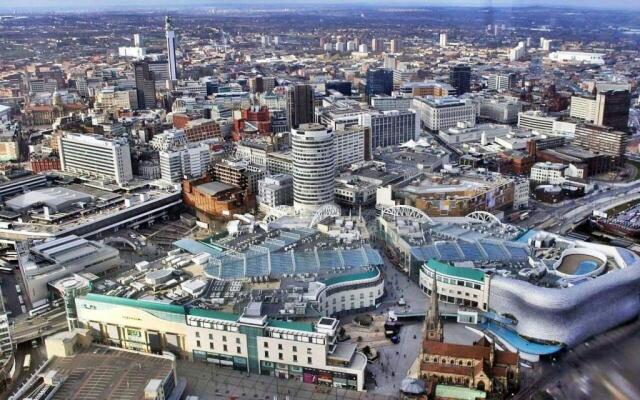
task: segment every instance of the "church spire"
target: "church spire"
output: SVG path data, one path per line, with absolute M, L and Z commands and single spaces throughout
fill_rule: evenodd
M 433 277 L 432 282 L 429 308 L 425 320 L 425 339 L 431 341 L 443 341 L 443 326 L 440 318 L 438 301 L 437 284 L 437 271 L 433 268 Z

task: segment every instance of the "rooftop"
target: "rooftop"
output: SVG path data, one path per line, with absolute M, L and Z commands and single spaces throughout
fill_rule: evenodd
M 53 357 L 46 369 L 42 371 L 42 376 L 56 372 L 64 379 L 59 389 L 48 399 L 106 399 L 135 400 L 144 398 L 144 391 L 147 381 L 154 379 L 165 379 L 173 368 L 173 360 L 164 357 L 103 347 L 92 347 L 72 357 Z M 34 390 L 44 389 L 44 379 L 39 377 L 34 385 Z
M 460 267 L 456 267 L 448 264 L 442 263 L 433 259 L 427 260 L 427 268 L 434 270 L 438 274 L 457 277 L 459 278 L 473 280 L 483 283 L 485 274 L 484 272 L 473 268 Z

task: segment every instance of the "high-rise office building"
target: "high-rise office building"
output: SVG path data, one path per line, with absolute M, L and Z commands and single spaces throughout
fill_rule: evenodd
M 314 123 L 312 124 L 303 124 L 291 131 L 293 166 L 294 188 L 294 209 L 303 214 L 311 214 L 324 205 L 333 203 L 334 194 L 336 160 L 335 137 L 332 130 L 323 125 Z
M 371 68 L 367 71 L 366 78 L 366 94 L 369 98 L 375 95 L 391 95 L 393 88 L 393 70 L 381 68 L 377 69 Z
M 522 59 L 526 54 L 526 46 L 524 41 L 520 41 L 517 46 L 509 50 L 509 60 L 512 61 L 518 61 Z
M 144 109 L 156 107 L 156 94 L 154 76 L 150 70 L 147 62 L 142 61 L 133 63 L 135 79 L 137 93 L 138 109 Z
M 134 47 L 136 47 L 140 48 L 144 47 L 144 41 L 142 35 L 138 33 L 137 33 L 133 35 L 134 41 Z
M 395 55 L 391 54 L 385 54 L 383 61 L 383 68 L 392 70 L 396 69 L 397 64 L 397 60 Z
M 123 139 L 107 139 L 100 136 L 75 133 L 68 133 L 58 138 L 58 149 L 60 157 L 61 171 L 75 174 L 92 179 L 100 179 L 108 181 L 112 181 L 121 186 L 133 179 L 130 150 L 128 143 Z
M 336 167 L 338 171 L 348 168 L 352 165 L 371 159 L 371 147 L 370 128 L 359 125 L 355 125 L 342 129 L 341 125 L 335 131 Z
M 507 90 L 515 86 L 515 74 L 511 73 L 502 73 L 500 74 L 490 74 L 488 81 L 488 89 L 491 90 L 499 91 L 499 92 Z
M 184 178 L 190 179 L 202 177 L 206 172 L 209 166 L 211 159 L 211 152 L 209 148 L 206 144 L 192 144 L 184 147 L 171 149 L 159 152 L 159 158 L 161 174 L 161 179 L 166 183 L 179 182 Z
M 380 52 L 384 51 L 384 41 L 381 39 L 373 38 L 371 44 L 371 51 L 374 52 Z
M 439 34 L 439 46 L 445 48 L 443 47 L 447 47 L 448 42 L 447 41 L 447 33 L 445 32 Z
M 404 111 L 394 110 L 371 112 L 365 113 L 359 116 L 359 124 L 370 128 L 371 144 L 371 149 L 398 145 L 409 141 L 418 139 L 420 130 L 420 124 L 419 115 L 415 112 L 411 110 Z
M 166 16 L 165 21 L 165 31 L 167 51 L 168 62 L 169 68 L 169 79 L 172 81 L 176 81 L 178 78 L 178 72 L 176 56 L 176 45 L 177 45 L 175 33 L 173 27 L 171 16 Z
M 629 90 L 610 90 L 597 93 L 596 98 L 596 107 L 595 124 L 606 126 L 622 131 L 628 131 L 629 115 L 631 98 Z
M 471 74 L 471 70 L 470 66 L 464 64 L 460 64 L 453 67 L 450 71 L 449 78 L 449 82 L 453 87 L 457 89 L 457 94 L 462 95 L 470 91 Z
M 600 92 L 595 96 L 571 96 L 570 116 L 588 122 L 604 126 L 611 127 L 617 130 L 624 131 L 628 131 L 628 126 L 630 102 L 630 94 L 628 90 L 610 90 Z
M 580 124 L 576 126 L 574 143 L 579 146 L 601 154 L 605 154 L 610 155 L 613 165 L 622 165 L 624 162 L 626 149 L 628 142 L 629 135 L 625 132 L 619 131 L 611 127 L 592 124 Z
M 302 124 L 310 123 L 314 121 L 314 91 L 311 85 L 301 84 L 288 87 L 287 92 L 287 116 L 289 128 L 295 128 Z
M 424 127 L 432 131 L 437 131 L 455 126 L 460 122 L 464 122 L 470 125 L 474 125 L 476 121 L 476 106 L 470 99 L 461 100 L 455 97 L 433 98 L 419 98 L 413 98 L 412 109 L 420 114 L 420 119 Z
M 400 39 L 392 39 L 390 42 L 390 51 L 393 53 L 399 53 L 402 48 L 402 43 Z

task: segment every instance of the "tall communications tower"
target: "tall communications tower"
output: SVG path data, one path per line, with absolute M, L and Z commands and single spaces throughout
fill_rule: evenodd
M 171 16 L 166 16 L 165 21 L 165 27 L 167 50 L 168 56 L 169 78 L 172 81 L 176 81 L 178 74 L 176 58 L 176 38 L 172 22 Z

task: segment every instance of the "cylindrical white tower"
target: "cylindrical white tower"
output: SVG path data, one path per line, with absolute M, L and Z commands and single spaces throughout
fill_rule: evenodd
M 291 137 L 292 143 L 294 191 L 294 209 L 302 214 L 311 214 L 324 205 L 333 203 L 335 178 L 336 153 L 334 135 L 331 129 L 321 124 L 313 123 L 309 124 L 302 124 L 296 129 L 292 129 Z

